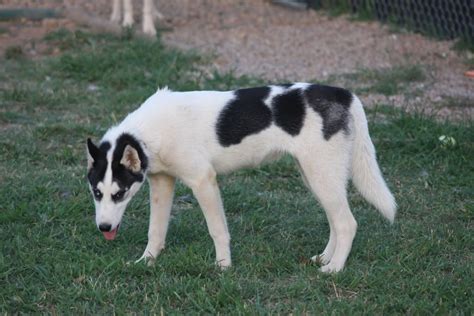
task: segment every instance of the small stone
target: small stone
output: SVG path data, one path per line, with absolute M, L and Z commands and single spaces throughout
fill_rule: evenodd
M 94 92 L 99 90 L 100 89 L 97 85 L 93 84 L 89 84 L 87 88 L 87 92 L 88 91 Z

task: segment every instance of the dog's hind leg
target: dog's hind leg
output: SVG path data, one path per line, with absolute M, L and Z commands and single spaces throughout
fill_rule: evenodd
M 328 220 L 330 229 L 330 233 L 329 240 L 324 250 L 321 254 L 311 257 L 311 261 L 319 263 L 326 265 L 330 262 L 335 250 L 336 246 L 336 236 L 335 229 L 331 226 L 333 226 L 330 218 L 328 216 Z
M 214 170 L 210 169 L 208 171 L 203 173 L 200 177 L 193 181 L 187 183 L 193 191 L 193 193 L 197 199 L 205 217 L 209 232 L 214 242 L 216 254 L 216 262 L 219 267 L 223 269 L 231 266 L 230 238 L 223 206 L 216 178 L 216 174 Z
M 154 2 L 154 0 L 144 0 L 143 7 L 143 19 L 142 24 L 143 32 L 151 36 L 155 36 L 156 35 L 156 31 L 154 23 L 154 15 L 158 12 L 155 7 Z
M 328 220 L 330 228 L 330 235 L 329 240 L 326 246 L 324 251 L 319 255 L 315 255 L 310 259 L 314 262 L 319 262 L 323 264 L 324 265 L 328 264 L 333 255 L 336 245 L 336 238 L 334 228 L 332 227 L 332 223 L 328 217 Z M 304 183 L 308 189 L 312 190 L 311 186 L 298 160 L 296 159 L 295 161 L 299 170 Z
M 148 235 L 148 244 L 142 256 L 138 261 L 145 260 L 150 264 L 152 264 L 154 260 L 165 246 L 165 242 L 173 199 L 174 194 L 175 178 L 164 174 L 149 175 L 150 193 L 150 219 Z
M 116 22 L 116 23 L 120 22 L 121 17 L 122 13 L 122 0 L 113 0 L 113 7 L 110 19 L 112 22 Z
M 313 260 L 319 260 L 324 264 L 320 271 L 325 272 L 336 272 L 342 270 L 352 247 L 352 242 L 355 236 L 357 225 L 348 205 L 346 188 L 349 176 L 350 156 L 350 149 L 342 135 L 335 135 L 332 140 L 319 145 L 317 151 L 305 148 L 299 152 L 296 156 L 306 179 L 312 191 L 318 198 L 326 213 L 330 227 L 330 236 L 329 241 L 325 249 L 321 255 L 312 257 Z
M 130 27 L 134 24 L 133 9 L 132 0 L 123 0 L 124 17 L 122 25 L 125 27 Z

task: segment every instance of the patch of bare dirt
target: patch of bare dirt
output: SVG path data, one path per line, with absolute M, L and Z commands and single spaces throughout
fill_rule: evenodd
M 4 56 L 9 48 L 16 48 L 21 49 L 21 53 L 28 57 L 35 58 L 46 55 L 50 55 L 59 54 L 60 52 L 56 47 L 56 49 L 49 46 L 42 40 L 46 34 L 59 28 L 73 29 L 77 27 L 75 24 L 65 19 L 47 19 L 40 21 L 31 21 L 23 19 L 21 20 L 6 22 L 0 22 L 0 56 Z
M 263 0 L 182 0 L 166 1 L 160 0 L 157 5 L 165 17 L 164 25 L 173 29 L 163 34 L 163 40 L 169 45 L 183 49 L 189 49 L 216 55 L 212 66 L 222 71 L 233 71 L 237 74 L 262 77 L 272 81 L 283 80 L 301 81 L 312 80 L 322 81 L 366 68 L 371 69 L 387 68 L 409 64 L 420 64 L 427 71 L 428 79 L 419 90 L 420 94 L 415 97 L 402 95 L 388 97 L 370 95 L 362 96 L 367 105 L 378 102 L 435 111 L 439 117 L 461 118 L 474 117 L 474 80 L 463 75 L 468 68 L 464 62 L 466 53 L 458 53 L 451 49 L 453 42 L 432 40 L 417 34 L 392 32 L 386 27 L 377 22 L 353 22 L 346 17 L 330 18 L 316 11 L 293 11 L 273 5 Z M 22 23 L 19 30 L 0 35 L 0 49 L 18 40 L 28 41 L 28 37 L 35 38 L 50 30 L 44 22 L 29 27 Z M 112 0 L 82 1 L 78 0 L 69 0 L 70 4 L 79 6 L 108 20 Z M 0 7 L 60 7 L 64 5 L 62 1 L 52 0 L 33 1 L 29 0 L 4 0 Z M 138 21 L 142 1 L 136 1 L 135 11 Z M 457 100 L 463 100 L 463 106 L 456 106 Z

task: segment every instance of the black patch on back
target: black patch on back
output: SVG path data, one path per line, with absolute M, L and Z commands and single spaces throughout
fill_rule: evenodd
M 277 84 L 277 86 L 279 86 L 283 88 L 289 88 L 294 85 L 292 84 L 294 83 L 283 83 L 281 84 Z
M 271 125 L 272 119 L 272 112 L 264 102 L 270 92 L 270 87 L 259 87 L 235 90 L 235 98 L 228 103 L 219 115 L 217 122 L 216 130 L 219 142 L 222 146 L 226 147 L 233 145 L 238 144 L 247 136 L 258 133 Z
M 347 90 L 340 88 L 314 84 L 308 87 L 305 91 L 305 96 L 309 106 L 321 116 L 323 121 L 323 126 L 322 130 L 324 138 L 328 140 L 335 134 L 342 130 L 348 133 L 349 129 L 348 125 L 349 121 L 349 111 L 353 98 L 352 94 Z
M 274 118 L 275 124 L 294 137 L 299 134 L 303 125 L 305 114 L 305 105 L 301 90 L 299 89 L 293 89 L 283 94 L 275 96 L 272 101 L 273 116 Z
M 106 141 L 102 143 L 97 147 L 88 140 L 88 145 L 89 151 L 94 161 L 92 167 L 89 171 L 87 176 L 89 181 L 91 185 L 95 188 L 99 182 L 103 180 L 104 178 L 107 167 L 107 161 L 106 156 L 111 147 L 110 143 Z
M 119 185 L 120 189 L 128 189 L 135 182 L 142 182 L 144 179 L 144 174 L 148 166 L 148 159 L 143 150 L 142 146 L 132 135 L 124 133 L 117 138 L 112 160 L 112 170 L 113 180 Z M 142 172 L 138 173 L 133 172 L 128 169 L 120 163 L 123 156 L 124 150 L 127 145 L 129 145 L 135 149 L 138 153 L 141 164 L 141 168 Z

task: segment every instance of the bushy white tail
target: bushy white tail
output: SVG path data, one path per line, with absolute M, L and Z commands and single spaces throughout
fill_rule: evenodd
M 351 106 L 351 112 L 354 118 L 355 142 L 353 150 L 352 165 L 352 180 L 355 186 L 365 199 L 376 207 L 384 217 L 385 217 L 393 224 L 397 206 L 394 198 L 387 186 L 381 174 L 376 158 L 374 146 L 370 138 L 368 129 L 367 120 L 360 100 L 354 95 L 354 100 Z

